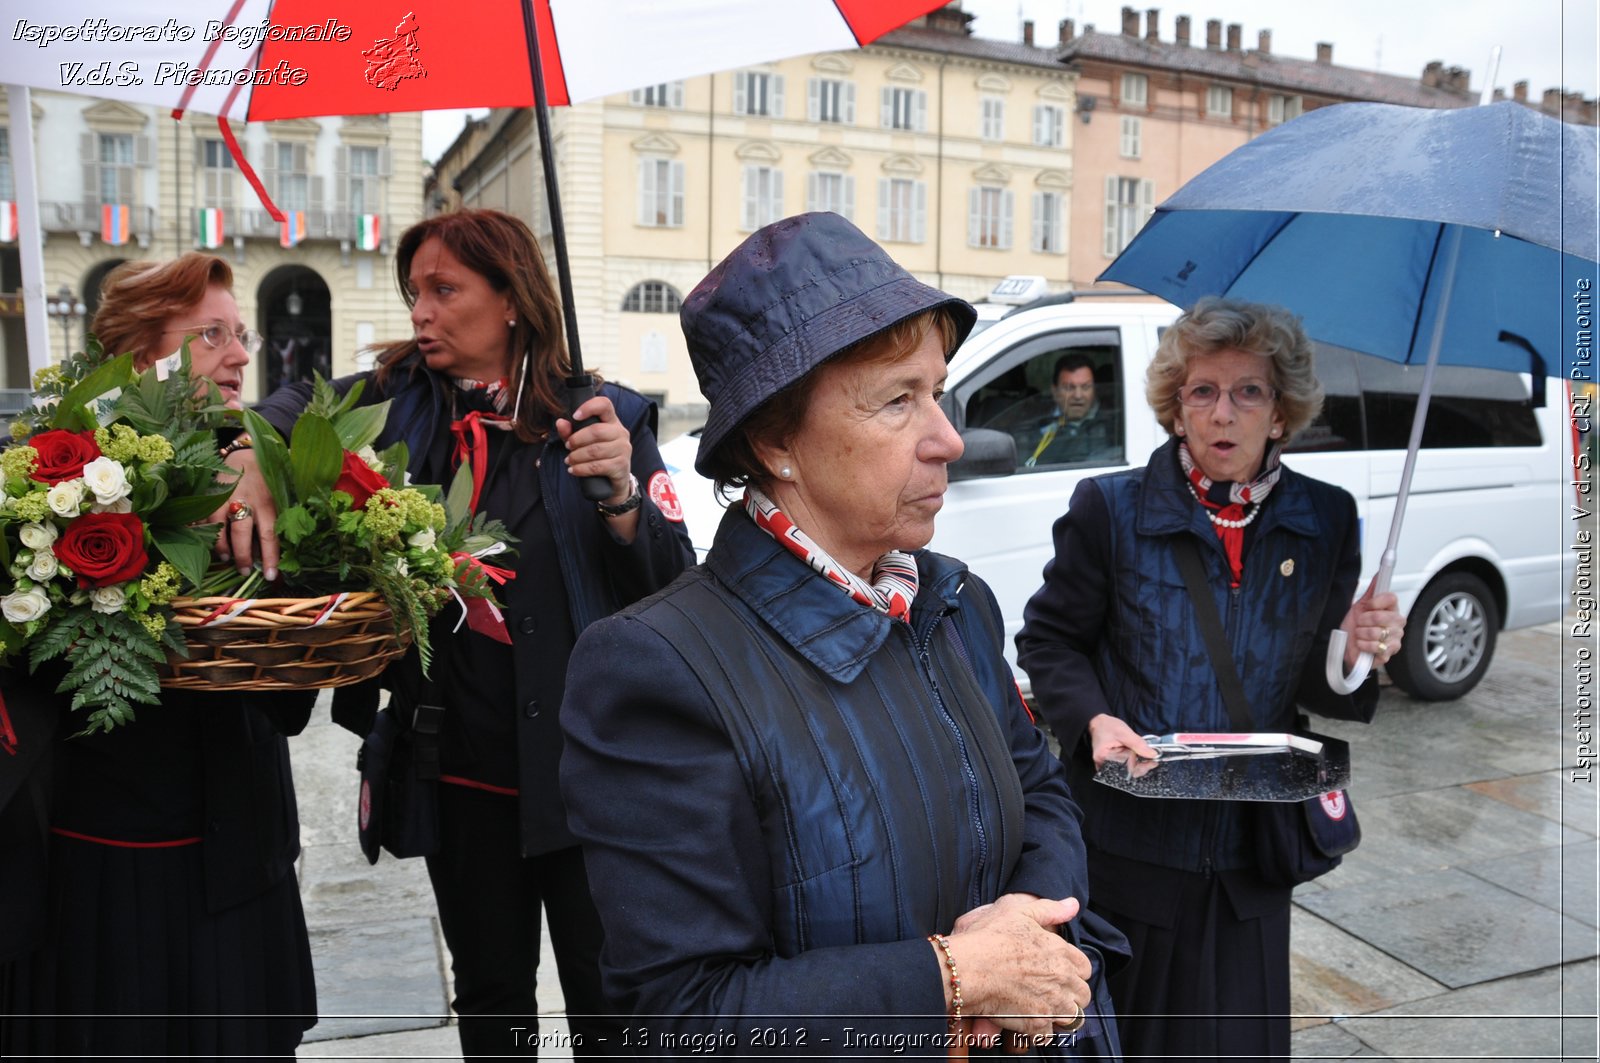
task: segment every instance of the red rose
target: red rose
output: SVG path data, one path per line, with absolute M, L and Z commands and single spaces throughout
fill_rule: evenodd
M 147 565 L 148 557 L 144 544 L 144 525 L 134 513 L 86 513 L 72 520 L 53 547 L 57 558 L 77 576 L 80 587 L 104 587 L 139 577 Z
M 371 469 L 362 458 L 349 450 L 343 453 L 343 463 L 339 477 L 333 486 L 333 490 L 346 492 L 352 498 L 352 509 L 358 510 L 364 507 L 370 496 L 378 490 L 392 486 L 383 475 Z
M 57 429 L 43 432 L 28 440 L 26 445 L 33 447 L 38 453 L 38 462 L 31 479 L 53 486 L 63 481 L 80 477 L 85 464 L 102 455 L 91 431 L 75 432 Z

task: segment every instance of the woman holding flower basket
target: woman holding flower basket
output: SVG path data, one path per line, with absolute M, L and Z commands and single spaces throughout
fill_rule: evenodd
M 104 706 L 87 720 L 76 710 L 56 728 L 62 736 L 45 755 L 25 733 L 24 759 L 49 775 L 46 843 L 20 866 L 7 854 L 6 878 L 42 888 L 42 913 L 7 911 L 7 920 L 37 919 L 38 947 L 0 970 L 0 1054 L 37 1057 L 148 1056 L 153 1058 L 291 1055 L 317 1014 L 309 943 L 293 868 L 300 846 L 286 737 L 301 731 L 309 717 L 313 694 L 161 692 L 155 705 L 154 677 L 136 717 Z M 168 621 L 159 611 L 178 590 L 178 570 L 146 554 L 146 522 L 155 467 L 206 464 L 191 456 L 175 459 L 173 442 L 117 423 L 107 429 L 43 431 L 0 456 L 6 484 L 36 486 L 5 500 L 7 521 L 21 526 L 10 563 L 13 590 L 0 599 L 8 634 L 35 632 L 41 617 L 77 610 L 144 626 L 159 640 Z M 232 271 L 222 258 L 190 252 L 169 263 L 127 263 L 109 275 L 92 329 L 108 352 L 133 352 L 134 369 L 172 361 L 187 343 L 192 376 L 207 394 L 237 409 L 243 371 L 261 340 L 244 326 L 231 291 Z M 58 668 L 0 670 L 3 694 L 24 709 L 53 701 L 60 716 L 69 713 Z M 82 626 L 66 650 L 69 678 L 82 659 L 117 654 L 85 633 L 109 628 Z M 204 483 L 222 467 L 207 435 L 198 444 L 210 460 Z M 200 509 L 180 521 L 200 520 L 214 503 L 199 497 Z
M 404 232 L 397 247 L 397 274 L 416 334 L 381 351 L 376 371 L 333 382 L 341 394 L 363 381 L 359 404 L 390 401 L 388 425 L 375 446 L 406 442 L 412 479 L 441 484 L 469 463 L 473 512 L 502 522 L 518 542 L 514 568 L 489 566 L 505 613 L 458 624 L 449 607 L 431 627 L 431 677 L 423 682 L 415 655 L 385 673 L 390 717 L 414 749 L 424 712 L 436 728 L 438 844 L 427 856 L 444 935 L 452 953 L 461 1040 L 465 1056 L 503 1054 L 512 1043 L 531 1043 L 538 1026 L 534 994 L 542 906 L 546 910 L 576 1051 L 611 1052 L 623 1035 L 600 991 L 597 962 L 601 934 L 581 856 L 558 791 L 557 768 L 563 741 L 558 717 L 570 649 L 585 626 L 670 583 L 694 558 L 654 437 L 655 409 L 635 392 L 608 384 L 574 411 L 583 428 L 569 420 L 561 384 L 571 370 L 562 337 L 559 302 L 533 235 L 520 220 L 496 211 L 461 211 L 429 219 Z M 294 385 L 272 395 L 257 411 L 286 438 L 313 394 L 312 385 Z M 351 687 L 335 696 L 335 718 L 365 734 L 376 697 L 353 714 L 363 688 Z M 603 477 L 611 491 L 598 505 L 582 496 L 579 477 Z M 363 468 L 348 468 L 351 489 L 361 491 Z M 253 519 L 267 523 L 280 518 L 258 503 Z M 248 474 L 241 489 L 261 499 Z

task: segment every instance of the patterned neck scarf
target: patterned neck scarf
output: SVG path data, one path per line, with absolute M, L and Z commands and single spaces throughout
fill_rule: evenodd
M 802 531 L 766 496 L 755 487 L 748 487 L 743 500 L 747 512 L 759 527 L 830 582 L 860 604 L 884 613 L 892 619 L 909 622 L 911 605 L 918 589 L 918 574 L 914 558 L 908 553 L 892 550 L 881 556 L 872 567 L 872 584 L 841 566 L 821 547 Z
M 1223 545 L 1230 565 L 1232 586 L 1239 586 L 1242 575 L 1242 553 L 1245 528 L 1253 519 L 1281 476 L 1281 443 L 1272 443 L 1267 450 L 1262 471 L 1249 482 L 1213 481 L 1203 473 L 1193 460 L 1186 441 L 1180 440 L 1178 450 L 1179 459 L 1192 493 L 1201 505 L 1214 513 L 1213 527 Z
M 508 431 L 513 425 L 509 412 L 512 396 L 509 377 L 490 382 L 458 378 L 450 378 L 458 390 L 454 396 L 456 409 L 466 408 L 464 415 L 452 421 L 450 427 L 455 440 L 452 464 L 458 468 L 463 460 L 470 460 L 473 482 L 470 510 L 476 512 L 488 465 L 488 446 L 485 425 Z

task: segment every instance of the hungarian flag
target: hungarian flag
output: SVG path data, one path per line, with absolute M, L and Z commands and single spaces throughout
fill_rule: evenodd
M 376 214 L 360 214 L 357 219 L 357 241 L 359 249 L 365 251 L 374 251 L 378 249 L 381 239 L 380 216 Z
M 123 204 L 103 204 L 101 209 L 102 215 L 102 241 L 113 246 L 120 246 L 128 243 L 129 235 L 130 208 Z
M 284 211 L 285 219 L 281 225 L 280 246 L 287 248 L 295 247 L 304 240 L 306 233 L 305 213 L 301 211 Z
M 15 201 L 0 200 L 0 242 L 15 242 L 18 238 L 18 224 L 17 205 Z
M 223 211 L 219 208 L 202 208 L 197 211 L 198 219 L 198 242 L 200 247 L 206 249 L 215 249 L 221 247 L 224 241 L 224 222 Z

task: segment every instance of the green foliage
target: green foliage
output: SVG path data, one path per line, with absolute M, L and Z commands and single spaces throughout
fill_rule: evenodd
M 243 417 L 246 428 L 251 437 L 258 468 L 274 500 L 275 508 L 281 511 L 292 505 L 289 451 L 281 436 L 271 424 L 252 410 L 244 410 Z

